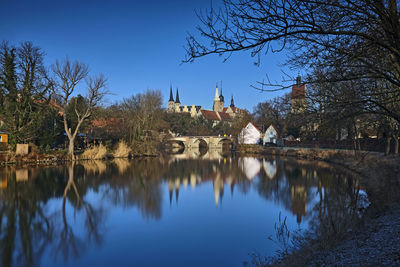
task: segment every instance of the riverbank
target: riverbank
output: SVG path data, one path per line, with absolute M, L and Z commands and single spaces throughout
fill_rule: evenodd
M 58 152 L 56 153 L 30 153 L 23 156 L 19 155 L 15 155 L 15 153 L 0 153 L 0 167 L 3 166 L 15 165 L 20 166 L 35 166 L 33 165 L 41 166 L 62 164 L 67 162 L 71 162 L 70 158 L 66 152 Z M 112 155 L 108 155 L 103 158 L 103 160 L 107 160 L 115 158 L 129 158 L 152 157 L 156 157 L 160 154 L 150 153 L 142 153 L 140 154 L 136 154 L 132 156 L 123 156 L 115 157 Z M 79 158 L 75 161 L 86 161 L 92 159 L 84 158 Z
M 303 237 L 302 245 L 290 254 L 259 262 L 254 265 L 278 266 L 400 266 L 400 207 L 399 203 L 400 197 L 400 158 L 393 156 L 385 156 L 381 153 L 363 151 L 355 153 L 354 151 L 342 150 L 309 149 L 299 148 L 283 148 L 252 146 L 240 146 L 237 153 L 242 156 L 272 155 L 283 157 L 293 157 L 300 159 L 323 161 L 342 166 L 358 175 L 361 188 L 366 191 L 370 204 L 364 212 L 361 220 L 354 223 L 352 227 L 337 233 L 333 236 L 319 236 L 311 238 L 307 236 Z

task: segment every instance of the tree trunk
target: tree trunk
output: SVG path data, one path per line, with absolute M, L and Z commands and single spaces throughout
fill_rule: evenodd
M 399 139 L 398 135 L 394 135 L 396 136 L 393 136 L 394 140 L 394 145 L 395 143 L 394 149 L 394 153 L 395 155 L 399 155 Z
M 391 137 L 387 137 L 387 141 L 386 145 L 385 154 L 386 156 L 389 155 L 390 151 L 391 139 Z
M 74 149 L 74 138 L 70 138 L 72 139 L 69 139 L 69 140 L 68 154 L 73 162 L 75 160 Z

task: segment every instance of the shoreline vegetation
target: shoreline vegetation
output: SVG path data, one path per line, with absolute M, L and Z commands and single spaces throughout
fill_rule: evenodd
M 337 229 L 337 231 L 326 236 L 313 233 L 306 233 L 302 235 L 291 234 L 289 238 L 293 247 L 286 248 L 286 253 L 277 253 L 274 257 L 266 258 L 260 254 L 254 255 L 252 266 L 373 266 L 377 265 L 390 266 L 400 266 L 400 226 L 395 223 L 400 217 L 400 207 L 398 203 L 400 199 L 400 158 L 396 156 L 383 156 L 383 153 L 364 151 L 358 151 L 334 149 L 291 148 L 260 147 L 249 145 L 237 147 L 239 156 L 272 156 L 294 158 L 301 160 L 324 162 L 344 168 L 355 175 L 359 179 L 360 187 L 368 194 L 369 206 L 362 212 L 362 216 L 344 229 Z M 284 224 L 279 227 L 284 228 Z
M 248 265 L 259 266 L 315 266 L 335 264 L 373 264 L 379 261 L 369 261 L 368 256 L 361 254 L 350 259 L 337 249 L 353 243 L 367 251 L 378 242 L 380 247 L 384 248 L 395 242 L 400 243 L 400 237 L 397 232 L 391 236 L 393 242 L 386 243 L 385 235 L 396 228 L 389 218 L 400 217 L 400 209 L 397 204 L 400 197 L 400 158 L 395 156 L 382 157 L 383 153 L 332 149 L 322 149 L 283 147 L 263 147 L 256 145 L 237 145 L 236 150 L 236 156 L 264 157 L 265 156 L 295 158 L 299 160 L 323 162 L 341 167 L 352 173 L 359 178 L 360 186 L 367 193 L 370 204 L 363 213 L 362 220 L 356 221 L 349 229 L 341 229 L 332 236 L 315 236 L 311 237 L 303 236 L 301 240 L 296 247 L 289 248 L 285 254 L 278 254 L 271 258 L 265 258 L 261 255 L 255 255 L 253 261 Z M 66 151 L 56 151 L 49 153 L 42 153 L 34 150 L 27 155 L 23 156 L 8 152 L 0 154 L 0 166 L 11 165 L 52 165 L 71 161 Z M 149 157 L 161 156 L 161 149 L 156 153 L 152 149 L 135 153 L 133 149 L 124 142 L 119 142 L 112 151 L 100 144 L 87 149 L 77 157 L 79 161 L 84 161 L 98 159 Z M 386 260 L 387 265 L 394 265 L 400 263 L 400 255 L 398 251 Z M 374 245 L 368 242 L 369 238 L 373 233 L 375 237 Z M 383 223 L 387 227 L 380 227 Z

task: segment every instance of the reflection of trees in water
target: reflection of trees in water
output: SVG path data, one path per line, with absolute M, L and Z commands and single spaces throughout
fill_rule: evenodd
M 260 195 L 267 199 L 280 203 L 298 217 L 298 222 L 301 222 L 302 217 L 310 218 L 311 229 L 314 233 L 327 235 L 332 233 L 337 234 L 347 228 L 347 226 L 354 222 L 358 209 L 360 196 L 358 182 L 347 174 L 331 168 L 319 168 L 312 164 L 304 162 L 291 160 L 283 161 L 277 161 L 275 178 L 271 179 L 265 171 L 260 173 L 259 179 L 255 185 Z
M 100 204 L 97 208 L 87 201 L 82 198 L 75 181 L 80 179 L 74 175 L 74 165 L 71 164 L 68 168 L 68 180 L 63 193 L 62 210 L 62 222 L 57 223 L 57 226 L 62 225 L 57 236 L 58 237 L 54 252 L 56 256 L 60 253 L 66 263 L 70 257 L 77 258 L 83 254 L 88 244 L 92 241 L 97 244 L 100 244 L 102 240 L 102 224 L 104 220 L 104 211 Z M 73 207 L 74 211 L 77 211 L 82 214 L 84 218 L 85 231 L 86 237 L 80 237 L 74 234 L 74 228 L 70 225 L 66 209 L 67 197 L 70 199 L 75 199 Z
M 101 204 L 88 198 L 88 192 L 93 191 L 98 193 L 103 201 L 109 201 L 117 206 L 136 207 L 144 218 L 160 219 L 162 215 L 163 185 L 165 183 L 178 202 L 179 188 L 189 186 L 195 187 L 206 182 L 212 183 L 217 206 L 230 188 L 232 195 L 235 189 L 246 195 L 252 187 L 256 189 L 260 195 L 266 199 L 280 203 L 287 209 L 298 215 L 300 219 L 305 216 L 310 219 L 311 227 L 317 231 L 326 232 L 337 232 L 345 227 L 343 217 L 348 218 L 357 213 L 358 194 L 358 184 L 344 174 L 324 168 L 319 168 L 296 161 L 289 161 L 260 159 L 261 168 L 256 179 L 249 180 L 236 159 L 227 158 L 212 161 L 202 160 L 189 160 L 173 161 L 160 158 L 149 158 L 130 161 L 122 160 L 111 163 L 101 162 L 102 165 L 87 161 L 76 166 L 44 168 L 39 170 L 29 169 L 29 181 L 25 180 L 25 171 L 20 173 L 22 183 L 17 183 L 15 172 L 10 172 L 12 177 L 8 177 L 7 183 L 0 192 L 0 243 L 2 266 L 21 265 L 37 265 L 46 246 L 50 246 L 54 257 L 60 257 L 65 260 L 80 257 L 91 243 L 101 244 L 104 227 L 105 212 Z M 50 214 L 46 205 L 48 201 L 55 198 L 62 199 L 58 208 Z M 78 236 L 74 220 L 75 217 L 83 220 L 85 229 L 83 236 Z
M 67 221 L 67 216 L 65 212 L 65 206 L 59 208 L 63 210 L 63 216 L 59 216 L 59 211 L 49 213 L 47 205 L 49 199 L 62 197 L 65 190 L 73 184 L 73 175 L 66 179 L 66 173 L 64 168 L 46 168 L 41 170 L 35 179 L 35 169 L 29 170 L 29 181 L 23 180 L 23 183 L 17 181 L 15 171 L 8 178 L 7 188 L 1 191 L 0 196 L 0 230 L 1 266 L 36 266 L 40 265 L 40 260 L 43 253 L 48 246 L 53 250 L 54 255 L 61 253 L 66 254 L 65 251 L 71 248 L 78 254 L 91 241 L 88 237 L 79 242 L 73 232 L 73 227 L 69 227 Z M 97 231 L 101 221 L 98 210 L 86 205 L 86 224 L 85 231 L 88 236 L 101 236 Z M 79 203 L 87 204 L 79 197 Z M 71 205 L 76 209 L 80 207 Z M 68 180 L 67 186 L 64 184 Z M 80 193 L 75 193 L 78 197 Z

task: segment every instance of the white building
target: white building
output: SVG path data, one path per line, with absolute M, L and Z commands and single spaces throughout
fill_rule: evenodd
M 249 122 L 241 131 L 238 136 L 238 143 L 241 144 L 258 144 L 262 138 L 262 132 L 260 128 L 253 124 L 254 123 Z
M 278 136 L 279 138 L 279 133 L 275 126 L 274 126 L 271 124 L 267 129 L 264 134 L 263 139 L 263 144 L 269 143 L 273 143 L 276 144 L 277 142 Z

